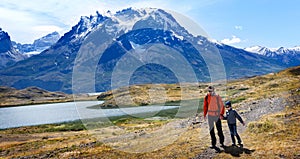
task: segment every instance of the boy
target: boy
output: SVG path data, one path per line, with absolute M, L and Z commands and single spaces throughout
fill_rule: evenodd
M 244 122 L 238 113 L 233 109 L 232 108 L 231 103 L 230 101 L 226 101 L 225 105 L 226 111 L 226 117 L 225 115 L 224 119 L 227 120 L 228 126 L 230 131 L 232 142 L 232 146 L 234 146 L 236 145 L 235 140 L 235 135 L 236 137 L 239 145 L 242 146 L 242 142 L 240 137 L 237 132 L 236 119 L 237 118 L 243 125 L 244 127 L 245 125 L 245 123 Z

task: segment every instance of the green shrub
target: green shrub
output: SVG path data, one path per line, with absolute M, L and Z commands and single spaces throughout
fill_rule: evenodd
M 266 120 L 262 122 L 250 122 L 248 125 L 248 130 L 252 133 L 262 133 L 271 131 L 275 129 L 276 129 L 277 125 L 276 127 L 276 124 L 268 120 Z
M 247 98 L 243 97 L 237 97 L 239 98 L 234 98 L 231 102 L 233 103 L 231 104 L 239 103 L 245 100 Z

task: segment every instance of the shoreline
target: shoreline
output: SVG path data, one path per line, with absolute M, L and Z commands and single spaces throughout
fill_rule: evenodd
M 15 107 L 26 106 L 34 105 L 47 104 L 64 103 L 72 102 L 89 101 L 100 101 L 96 99 L 97 96 L 92 96 L 88 98 L 82 98 L 78 99 L 74 98 L 66 99 L 53 99 L 50 101 L 45 100 L 43 101 L 28 103 L 30 102 L 26 102 L 15 104 L 0 104 L 0 109 L 3 108 Z M 92 97 L 94 98 L 91 98 Z
M 88 127 L 99 126 L 97 122 L 102 121 L 103 118 L 108 119 L 110 120 L 108 122 L 104 122 L 103 121 L 102 126 L 109 125 L 109 123 L 113 123 L 124 119 L 133 120 L 137 119 L 144 120 L 149 117 L 141 118 L 137 118 L 128 114 L 123 114 L 125 115 L 121 115 L 102 117 L 89 118 L 87 119 L 77 119 L 65 121 L 51 123 L 37 124 L 27 125 L 10 127 L 4 128 L 0 128 L 0 132 L 2 131 L 18 129 L 34 129 L 39 128 L 43 129 L 45 127 L 59 127 L 63 125 L 67 127 L 69 127 L 71 125 L 76 125 L 80 127 L 84 127 L 85 129 Z M 172 108 L 163 110 L 159 112 L 156 116 L 160 118 L 157 119 L 163 118 L 166 118 L 166 120 L 174 119 L 176 118 L 175 115 L 179 108 L 177 106 L 176 108 Z M 133 115 L 145 115 L 152 112 L 141 112 L 139 113 Z M 89 124 L 88 125 L 86 128 L 85 124 Z M 83 120 L 85 121 L 83 122 L 82 120 Z

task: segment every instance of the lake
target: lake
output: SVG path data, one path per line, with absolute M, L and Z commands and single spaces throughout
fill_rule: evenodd
M 15 127 L 36 125 L 56 123 L 66 122 L 70 121 L 74 121 L 80 119 L 84 119 L 102 117 L 108 117 L 128 115 L 132 115 L 134 116 L 143 113 L 149 113 L 150 111 L 150 116 L 153 115 L 162 110 L 178 108 L 178 106 L 145 106 L 125 108 L 107 109 L 92 109 L 87 107 L 101 104 L 103 101 L 81 101 L 79 102 L 56 103 L 52 104 L 45 104 L 25 106 L 11 107 L 0 108 L 0 129 L 12 128 Z

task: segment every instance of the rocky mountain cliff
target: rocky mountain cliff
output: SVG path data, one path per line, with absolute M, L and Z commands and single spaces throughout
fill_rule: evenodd
M 12 43 L 10 37 L 7 32 L 4 31 L 0 28 L 0 63 L 0 69 L 4 68 L 8 66 L 10 66 L 21 60 L 25 59 L 25 57 L 23 55 L 16 51 L 12 45 Z

